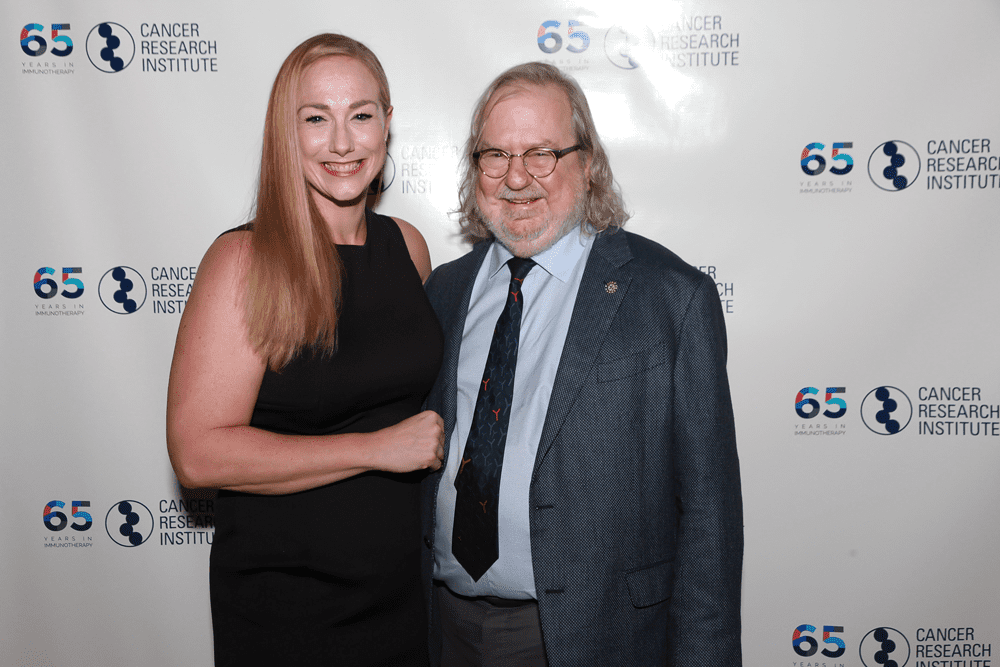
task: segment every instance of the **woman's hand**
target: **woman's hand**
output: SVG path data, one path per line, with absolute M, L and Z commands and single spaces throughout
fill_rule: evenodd
M 402 473 L 426 469 L 436 470 L 441 467 L 444 453 L 444 437 L 443 420 L 436 412 L 428 410 L 408 418 L 395 425 L 381 430 L 376 435 L 380 441 L 374 468 L 387 471 Z

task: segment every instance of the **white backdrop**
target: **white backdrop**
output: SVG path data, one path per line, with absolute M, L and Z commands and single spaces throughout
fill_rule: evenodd
M 690 2 L 465 2 L 340 4 L 311 0 L 254 7 L 231 0 L 142 3 L 7 0 L 0 11 L 7 38 L 0 50 L 3 228 L 0 256 L 4 476 L 0 492 L 0 664 L 22 666 L 211 665 L 207 559 L 213 532 L 211 498 L 180 491 L 166 457 L 163 419 L 168 369 L 180 312 L 200 257 L 216 234 L 245 220 L 251 202 L 267 93 L 282 59 L 297 43 L 318 32 L 342 32 L 365 41 L 381 57 L 393 89 L 390 183 L 378 210 L 413 222 L 427 238 L 435 265 L 465 252 L 455 236 L 456 168 L 473 101 L 496 73 L 523 60 L 544 59 L 572 72 L 586 90 L 633 217 L 628 228 L 656 239 L 717 279 L 727 321 L 745 503 L 744 648 L 746 665 L 972 667 L 992 664 L 992 641 L 1000 639 L 996 474 L 1000 467 L 1000 355 L 996 343 L 1000 125 L 996 46 L 1000 6 L 995 0 Z M 122 283 L 136 307 L 114 301 Z M 119 63 L 100 59 L 111 38 Z

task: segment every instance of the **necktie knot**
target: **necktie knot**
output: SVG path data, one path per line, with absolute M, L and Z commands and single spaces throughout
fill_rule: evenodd
M 511 275 L 511 281 L 516 281 L 521 282 L 536 264 L 535 261 L 529 258 L 513 257 L 507 262 Z

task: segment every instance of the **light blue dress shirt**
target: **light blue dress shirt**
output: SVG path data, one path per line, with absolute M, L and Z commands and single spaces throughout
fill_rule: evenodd
M 531 557 L 529 514 L 529 492 L 531 475 L 554 381 L 569 326 L 576 297 L 594 236 L 582 233 L 579 224 L 548 249 L 532 258 L 537 263 L 521 285 L 524 301 L 511 410 L 500 485 L 499 512 L 499 558 L 476 583 L 451 553 L 456 493 L 454 482 L 467 439 L 495 325 L 505 303 L 511 274 L 505 264 L 513 255 L 499 242 L 494 242 L 475 278 L 460 349 L 457 379 L 456 424 L 451 437 L 448 455 L 437 496 L 434 577 L 462 596 L 488 595 L 514 599 L 536 598 Z

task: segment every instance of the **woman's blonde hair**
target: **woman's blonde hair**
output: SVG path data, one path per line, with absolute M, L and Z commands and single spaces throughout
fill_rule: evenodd
M 310 195 L 303 172 L 297 130 L 297 105 L 301 79 L 308 66 L 325 57 L 343 55 L 353 58 L 366 67 L 376 81 L 379 91 L 379 103 L 385 116 L 391 108 L 388 82 L 384 70 L 374 53 L 358 41 L 338 34 L 321 34 L 305 41 L 292 51 L 281 66 L 272 87 L 265 120 L 259 181 L 254 213 L 251 261 L 249 269 L 247 302 L 249 338 L 253 346 L 272 370 L 280 370 L 304 347 L 312 345 L 322 353 L 331 354 L 335 351 L 337 326 L 341 296 L 341 262 L 325 223 Z

